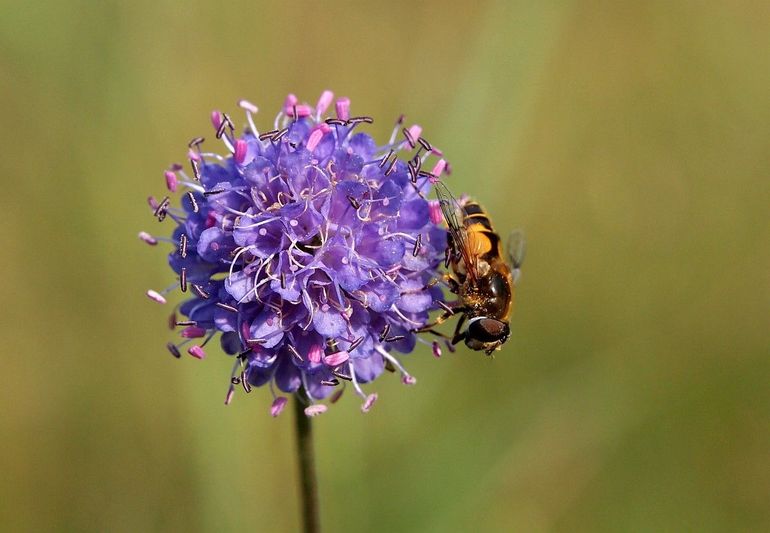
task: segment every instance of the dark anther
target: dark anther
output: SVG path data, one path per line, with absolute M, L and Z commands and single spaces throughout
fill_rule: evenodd
M 292 354 L 299 362 L 303 362 L 304 360 L 302 357 L 293 345 L 287 345 L 287 346 L 289 350 Z
M 391 149 L 385 157 L 383 157 L 383 158 L 378 165 L 381 169 L 393 154 L 395 152 Z
M 237 358 L 241 360 L 241 361 L 245 361 L 248 354 L 252 352 L 251 348 L 248 349 L 238 353 Z
M 187 277 L 186 268 L 182 267 L 180 275 L 180 287 L 182 292 L 186 292 L 187 290 Z
M 445 250 L 444 269 L 448 268 L 452 258 L 452 255 L 449 247 L 448 246 Z
M 223 121 L 227 126 L 230 131 L 233 132 L 234 130 L 234 125 L 232 121 L 227 113 L 222 113 Z
M 266 339 L 260 338 L 252 338 L 246 340 L 246 344 L 251 348 L 264 344 L 266 341 Z
M 174 311 L 169 315 L 168 320 L 168 327 L 170 330 L 174 330 L 176 326 L 176 312 Z
M 364 337 L 360 337 L 356 339 L 349 345 L 348 352 L 352 352 L 353 351 L 365 341 Z
M 241 379 L 239 377 L 235 376 L 234 375 L 231 379 L 231 383 L 234 385 L 238 385 L 241 383 Z
M 197 137 L 193 139 L 188 143 L 188 147 L 193 148 L 191 147 L 196 147 L 204 142 L 205 139 L 202 137 Z
M 398 126 L 404 123 L 405 117 L 405 115 L 404 114 L 400 114 L 395 124 Z
M 347 121 L 336 118 L 329 118 L 325 120 L 326 123 L 330 125 L 336 125 L 334 126 L 345 125 Z
M 455 311 L 444 302 L 442 301 L 436 301 L 436 304 L 443 309 L 451 316 L 455 314 Z
M 203 193 L 205 197 L 206 196 L 214 195 L 226 192 L 228 191 L 225 189 L 213 189 L 215 190 L 206 191 Z
M 386 360 L 384 366 L 386 371 L 393 373 L 397 370 L 396 369 L 390 360 Z
M 322 380 L 319 382 L 323 385 L 330 386 L 335 386 L 339 385 L 339 380 L 335 378 L 331 379 L 333 380 Z
M 293 105 L 293 113 L 292 117 L 294 122 L 296 122 L 298 118 L 297 109 L 296 105 Z
M 425 150 L 429 152 L 432 151 L 432 147 L 428 141 L 422 137 L 418 137 L 417 141 Z
M 179 245 L 181 257 L 186 259 L 187 251 L 187 238 L 186 234 L 182 233 L 180 237 L 180 245 Z
M 251 385 L 249 384 L 245 374 L 245 371 L 242 371 L 240 377 L 243 388 L 246 393 L 250 393 L 252 389 Z
M 408 169 L 410 176 L 410 180 L 412 184 L 416 184 L 417 180 L 417 173 L 416 169 L 412 166 L 411 161 L 408 164 Z
M 273 136 L 272 141 L 275 142 L 279 141 L 288 131 L 288 128 L 284 128 L 280 130 Z
M 194 213 L 198 213 L 199 209 L 199 207 L 193 193 L 189 190 L 186 194 L 192 206 L 193 211 Z
M 416 144 L 414 139 L 411 134 L 407 128 L 403 128 L 402 131 L 403 134 L 409 144 L 411 148 L 415 148 Z
M 227 127 L 227 122 L 224 120 L 222 120 L 216 132 L 216 138 L 219 139 L 224 135 L 225 130 Z
M 353 125 L 364 122 L 365 123 L 372 124 L 373 122 L 373 118 L 366 116 L 360 116 L 356 117 L 353 117 L 347 120 L 346 124 L 349 125 Z
M 392 173 L 395 167 L 398 160 L 398 156 L 394 156 L 388 168 L 385 172 L 386 177 L 387 176 L 391 173 Z
M 285 290 L 286 288 L 286 280 L 285 273 L 283 272 L 281 272 L 280 279 L 281 288 Z
M 438 179 L 438 177 L 434 174 L 430 172 L 422 170 L 418 171 L 418 176 L 430 178 L 434 180 Z
M 209 299 L 210 295 L 199 285 L 197 284 L 193 284 L 192 286 L 193 290 L 196 294 L 198 296 L 203 299 Z
M 270 130 L 259 135 L 259 140 L 262 141 L 272 138 L 275 134 L 277 134 L 279 130 Z
M 170 198 L 167 196 L 159 203 L 154 212 L 154 216 L 158 217 L 160 221 L 166 217 L 166 212 L 170 204 Z
M 390 331 L 390 324 L 386 324 L 383 329 L 381 333 L 380 332 L 379 341 L 381 342 L 383 341 Z
M 225 310 L 236 313 L 238 312 L 238 309 L 230 305 L 226 304 L 222 302 L 216 302 L 215 305 Z
M 201 178 L 200 173 L 198 161 L 194 159 L 190 159 L 191 166 L 193 173 L 194 179 L 199 182 Z
M 176 358 L 181 358 L 181 354 L 175 344 L 171 342 L 168 342 L 166 346 L 169 352 Z
M 395 336 L 389 337 L 384 339 L 385 342 L 393 342 L 397 341 L 402 340 L 406 337 L 402 335 L 397 335 Z
M 415 258 L 418 255 L 421 249 L 422 238 L 422 234 L 420 232 L 417 237 L 413 250 L 412 254 Z
M 187 321 L 175 321 L 175 326 L 197 326 L 197 321 L 189 320 Z
M 351 206 L 356 210 L 360 208 L 360 203 L 352 196 L 347 194 L 347 198 Z
M 348 381 L 352 381 L 352 376 L 343 373 L 337 370 L 335 370 L 331 372 L 335 377 Z

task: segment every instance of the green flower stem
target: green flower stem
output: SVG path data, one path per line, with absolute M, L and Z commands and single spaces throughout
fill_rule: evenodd
M 295 417 L 297 440 L 297 446 L 300 480 L 300 486 L 302 501 L 302 513 L 304 533 L 318 533 L 320 529 L 318 502 L 317 482 L 314 457 L 311 419 L 304 412 L 304 404 L 296 394 L 294 399 L 295 411 Z

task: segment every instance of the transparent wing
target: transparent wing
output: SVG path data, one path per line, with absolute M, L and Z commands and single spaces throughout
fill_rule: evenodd
M 522 229 L 516 229 L 511 232 L 507 242 L 507 256 L 511 266 L 514 283 L 518 282 L 521 274 L 521 266 L 524 260 L 526 253 L 526 241 L 524 233 Z
M 442 182 L 438 182 L 434 185 L 442 212 L 455 246 L 461 254 L 466 271 L 471 278 L 476 279 L 476 266 L 472 255 L 469 250 L 464 226 L 459 222 L 458 213 L 462 211 L 462 207 L 449 190 Z

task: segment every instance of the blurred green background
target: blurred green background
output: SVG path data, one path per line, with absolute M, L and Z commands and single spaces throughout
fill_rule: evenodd
M 244 96 L 261 106 L 258 122 L 266 127 L 289 91 L 312 103 L 325 87 L 352 98 L 354 113 L 377 117 L 369 131 L 382 139 L 399 112 L 418 123 L 453 164 L 450 187 L 478 196 L 501 231 L 525 227 L 530 246 L 513 321 L 514 336 L 493 361 L 464 349 L 436 360 L 424 349 L 406 359 L 420 384 L 409 389 L 387 375 L 375 384 L 381 400 L 365 417 L 351 394 L 315 421 L 324 525 L 331 531 L 770 531 L 770 268 L 770 5 L 766 2 L 478 2 L 454 8 L 443 2 L 260 3 L 234 0 L 216 7 L 180 2 L 0 2 L 1 177 L 2 181 L 2 385 L 0 389 L 0 529 L 10 531 L 294 531 L 299 525 L 291 411 L 270 419 L 267 389 L 222 406 L 230 362 L 215 350 L 206 361 L 175 360 L 165 351 L 167 310 L 147 301 L 142 292 L 172 280 L 162 252 L 136 240 L 139 229 L 158 231 L 144 198 L 164 192 L 162 170 L 183 157 L 190 137 L 211 134 L 207 113 L 217 107 L 243 120 L 234 103 Z

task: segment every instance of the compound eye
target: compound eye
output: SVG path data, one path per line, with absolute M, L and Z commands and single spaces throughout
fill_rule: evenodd
M 510 332 L 508 324 L 499 320 L 491 318 L 481 318 L 469 323 L 468 336 L 474 339 L 484 342 L 491 342 L 504 341 L 509 336 Z

